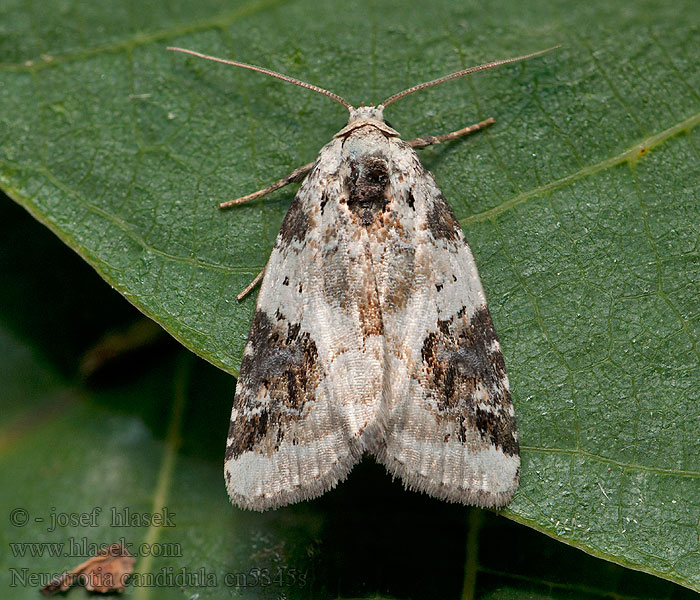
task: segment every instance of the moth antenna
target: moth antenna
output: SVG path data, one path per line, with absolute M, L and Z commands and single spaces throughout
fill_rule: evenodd
M 354 109 L 345 99 L 334 93 L 319 87 L 268 69 L 240 62 L 215 57 L 194 51 L 177 47 L 167 47 L 168 50 L 180 52 L 192 55 L 200 58 L 244 68 L 262 73 L 319 93 L 328 97 L 336 101 L 346 107 L 350 112 Z
M 529 54 L 513 58 L 491 62 L 452 73 L 443 77 L 411 87 L 390 97 L 379 105 L 385 107 L 391 103 L 410 94 L 426 88 L 435 86 L 452 79 L 458 78 L 468 74 L 506 64 L 521 61 L 542 55 L 556 49 L 562 47 L 559 45 L 553 47 Z

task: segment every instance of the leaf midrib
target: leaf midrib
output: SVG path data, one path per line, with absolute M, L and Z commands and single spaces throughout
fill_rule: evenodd
M 480 213 L 475 213 L 459 221 L 463 228 L 472 223 L 491 220 L 507 210 L 532 198 L 546 194 L 556 189 L 567 186 L 579 180 L 603 170 L 614 167 L 624 162 L 634 164 L 653 149 L 668 139 L 681 133 L 687 133 L 700 123 L 700 113 L 696 113 L 690 117 L 658 133 L 641 140 L 617 155 L 595 164 L 583 168 L 573 173 L 544 185 L 531 189 Z M 642 149 L 646 151 L 643 156 L 641 153 Z
M 635 463 L 625 462 L 602 456 L 577 448 L 547 448 L 543 447 L 520 445 L 521 450 L 535 452 L 545 454 L 554 454 L 575 455 L 587 458 L 625 470 L 636 471 L 665 475 L 672 475 L 681 477 L 696 478 L 700 478 L 700 471 L 696 471 L 675 469 L 668 469 Z

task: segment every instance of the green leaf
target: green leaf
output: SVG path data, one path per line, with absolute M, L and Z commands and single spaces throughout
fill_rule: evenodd
M 522 484 L 506 515 L 590 553 L 700 590 L 700 420 L 698 402 L 700 312 L 698 124 L 700 117 L 696 6 L 688 0 L 679 4 L 587 2 L 523 4 L 508 0 L 488 4 L 436 1 L 413 13 L 399 2 L 344 4 L 251 2 L 233 7 L 218 2 L 120 3 L 42 3 L 42 11 L 18 0 L 0 5 L 0 186 L 90 263 L 104 279 L 198 355 L 235 375 L 255 299 L 238 304 L 234 298 L 263 266 L 294 190 L 227 212 L 216 211 L 216 203 L 257 190 L 310 160 L 344 123 L 345 113 L 328 99 L 259 75 L 166 52 L 165 45 L 177 45 L 265 66 L 335 91 L 355 104 L 376 101 L 406 87 L 463 67 L 563 43 L 557 53 L 441 86 L 392 104 L 386 115 L 405 138 L 449 131 L 493 115 L 497 125 L 474 138 L 423 151 L 422 156 L 461 220 L 477 260 L 507 359 L 523 446 Z M 31 298 L 24 331 L 37 331 L 45 297 Z M 228 519 L 282 519 L 251 515 L 223 518 L 216 532 L 237 526 Z M 312 521 L 320 504 L 292 510 L 308 511 Z M 77 414 L 79 434 L 91 419 Z M 51 448 L 59 437 L 39 438 Z M 137 502 L 127 489 L 121 502 Z M 138 396 L 148 403 L 148 387 Z M 41 340 L 44 350 L 57 342 Z

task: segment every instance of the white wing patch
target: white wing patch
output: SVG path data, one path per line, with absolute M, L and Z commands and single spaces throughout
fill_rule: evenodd
M 227 448 L 225 470 L 228 491 L 233 501 L 242 507 L 263 510 L 318 496 L 342 480 L 365 452 L 374 455 L 409 487 L 443 499 L 485 506 L 501 506 L 509 500 L 518 482 L 519 454 L 513 410 L 504 362 L 472 255 L 459 226 L 430 174 L 422 167 L 415 152 L 384 123 L 352 120 L 322 151 L 289 210 L 268 263 L 238 381 Z

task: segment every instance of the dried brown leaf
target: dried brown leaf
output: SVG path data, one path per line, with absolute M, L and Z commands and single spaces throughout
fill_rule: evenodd
M 41 588 L 41 594 L 50 595 L 65 591 L 75 584 L 82 584 L 87 590 L 101 593 L 120 592 L 124 590 L 127 578 L 132 573 L 135 560 L 121 544 L 113 544 L 68 572 L 64 573 Z

